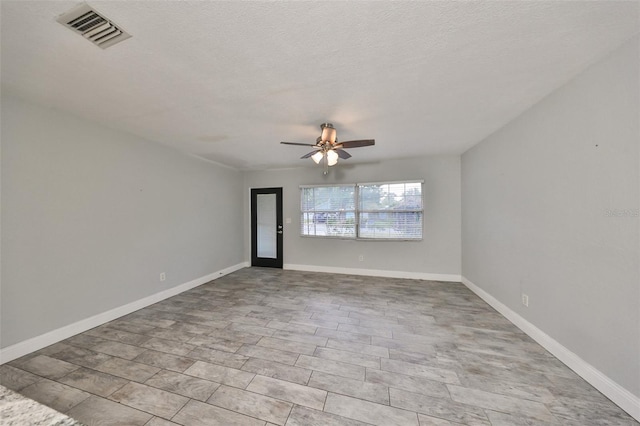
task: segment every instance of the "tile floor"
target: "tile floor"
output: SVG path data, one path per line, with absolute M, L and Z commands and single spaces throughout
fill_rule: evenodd
M 501 316 L 461 284 L 247 268 L 0 366 L 1 384 L 89 425 L 276 425 L 299 426 L 324 425 L 576 425 L 639 425 L 635 421 Z

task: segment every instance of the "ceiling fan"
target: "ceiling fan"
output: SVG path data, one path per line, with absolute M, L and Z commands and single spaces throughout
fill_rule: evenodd
M 375 145 L 375 139 L 355 140 L 338 142 L 336 135 L 336 130 L 331 123 L 324 123 L 320 126 L 322 131 L 321 136 L 318 137 L 315 144 L 287 142 L 281 142 L 281 144 L 303 146 L 310 146 L 316 149 L 301 157 L 301 159 L 312 158 L 317 165 L 324 160 L 324 174 L 328 174 L 328 167 L 337 164 L 338 158 L 347 159 L 352 156 L 343 148 L 355 148 Z

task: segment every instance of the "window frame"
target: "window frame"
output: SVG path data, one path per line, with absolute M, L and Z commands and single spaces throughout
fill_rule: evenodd
M 410 180 L 392 181 L 338 184 L 334 184 L 300 185 L 300 236 L 306 238 L 317 238 L 340 239 L 362 241 L 383 241 L 396 242 L 400 241 L 417 242 L 422 241 L 424 237 L 424 180 L 420 179 L 414 179 Z M 354 210 L 348 210 L 354 214 L 354 236 L 305 234 L 304 231 L 305 228 L 304 221 L 305 214 L 320 212 L 327 213 L 327 210 L 303 210 L 304 190 L 312 188 L 333 188 L 336 187 L 351 187 L 354 191 Z M 381 209 L 365 210 L 360 208 L 360 189 L 362 186 L 385 185 L 392 185 L 395 184 L 420 184 L 420 209 L 392 210 L 387 209 L 385 210 Z M 360 226 L 361 213 L 418 213 L 420 216 L 420 238 L 408 238 L 404 237 L 396 238 L 361 237 Z

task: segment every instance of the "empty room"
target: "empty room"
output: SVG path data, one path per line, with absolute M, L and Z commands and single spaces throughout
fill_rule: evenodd
M 0 425 L 230 426 L 393 425 L 640 425 L 640 1 L 88 1 L 0 1 L 0 268 Z

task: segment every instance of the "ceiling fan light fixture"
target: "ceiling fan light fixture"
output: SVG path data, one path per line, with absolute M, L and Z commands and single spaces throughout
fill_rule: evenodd
M 323 163 L 324 175 L 328 174 L 329 167 L 337 164 L 339 159 L 348 159 L 352 156 L 342 148 L 357 148 L 375 145 L 374 139 L 355 140 L 343 141 L 338 143 L 336 136 L 336 130 L 331 123 L 324 123 L 320 125 L 321 129 L 321 136 L 317 138 L 315 144 L 288 142 L 284 141 L 280 144 L 302 146 L 312 146 L 315 150 L 303 155 L 301 159 L 311 158 L 317 164 Z
M 321 160 L 322 160 L 324 155 L 322 151 L 318 151 L 311 156 L 311 157 L 316 164 L 319 164 Z
M 338 155 L 334 150 L 329 150 L 327 153 L 327 158 L 328 166 L 332 166 L 336 164 L 337 164 L 339 156 Z

